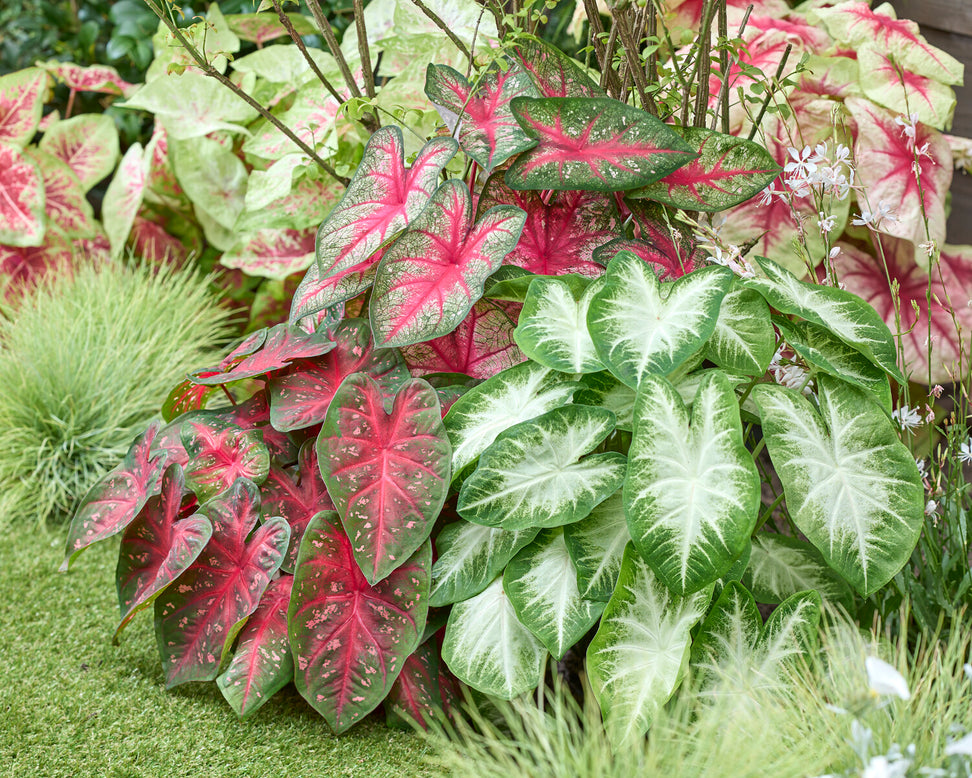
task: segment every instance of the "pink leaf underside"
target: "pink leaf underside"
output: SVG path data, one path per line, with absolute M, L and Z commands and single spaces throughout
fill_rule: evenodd
M 387 709 L 404 719 L 416 723 L 424 729 L 439 716 L 448 709 L 440 683 L 442 664 L 436 639 L 433 637 L 422 643 L 406 661 L 401 673 L 389 692 L 386 702 Z
M 37 247 L 18 247 L 0 244 L 0 274 L 2 281 L 0 288 L 8 300 L 15 299 L 30 289 L 47 274 L 70 268 L 76 258 L 70 242 L 60 235 L 50 230 L 45 236 L 42 244 Z
M 262 229 L 247 238 L 235 249 L 223 254 L 220 261 L 226 267 L 242 269 L 249 275 L 255 275 L 281 280 L 292 274 L 307 269 L 314 262 L 315 230 L 273 229 Z
M 598 254 L 606 263 L 620 251 L 627 251 L 633 253 L 661 273 L 661 278 L 679 278 L 692 270 L 695 266 L 690 256 L 682 258 L 681 263 L 678 257 L 674 257 L 652 244 L 642 240 L 621 238 L 614 240 L 602 247 Z
M 287 31 L 274 14 L 233 14 L 226 17 L 229 28 L 239 37 L 243 40 L 260 45 L 287 35 Z M 315 30 L 301 13 L 286 14 L 300 35 L 315 34 Z
M 460 373 L 475 378 L 486 379 L 505 369 L 521 362 L 526 358 L 512 339 L 512 332 L 516 325 L 520 305 L 515 303 L 481 300 L 475 304 L 466 317 L 451 333 L 436 339 L 404 347 L 402 353 L 412 375 L 419 376 L 435 373 Z
M 67 557 L 60 569 L 65 570 L 78 553 L 89 545 L 118 533 L 130 524 L 150 496 L 157 493 L 161 486 L 160 479 L 164 464 L 157 459 L 153 460 L 153 444 L 162 425 L 156 422 L 149 426 L 143 434 L 136 439 L 122 462 L 89 490 L 72 520 L 66 544 Z
M 239 478 L 244 478 L 260 483 L 264 481 L 269 471 L 269 452 L 258 430 L 242 430 L 234 425 L 212 416 L 200 414 L 184 422 L 181 431 L 182 443 L 189 457 L 185 470 L 187 483 L 202 501 L 208 500 L 225 491 Z
M 223 657 L 228 651 L 241 624 L 256 608 L 266 587 L 282 561 L 289 539 L 289 528 L 283 519 L 272 518 L 254 531 L 248 544 L 247 539 L 260 514 L 259 490 L 251 481 L 240 479 L 223 495 L 199 507 L 198 513 L 212 521 L 213 533 L 201 556 L 155 602 L 156 620 L 167 688 L 190 681 L 215 679 Z
M 502 205 L 489 209 L 476 223 L 472 223 L 470 195 L 464 183 L 454 179 L 445 182 L 437 189 L 428 206 L 403 236 L 387 250 L 375 278 L 370 314 L 375 338 L 383 346 L 400 346 L 440 337 L 455 328 L 481 296 L 485 279 L 499 268 L 504 257 L 516 246 L 527 215 L 516 206 Z
M 211 538 L 212 526 L 206 516 L 192 515 L 181 518 L 184 488 L 184 478 L 181 466 L 175 464 L 166 468 L 162 478 L 160 494 L 149 498 L 132 523 L 128 525 L 122 537 L 116 574 L 121 618 L 115 632 L 116 638 L 137 612 L 148 604 L 190 566 Z
M 481 213 L 499 204 L 515 205 L 527 213 L 526 221 L 518 242 L 503 263 L 518 266 L 540 275 L 558 275 L 574 273 L 595 278 L 603 273 L 603 268 L 593 260 L 593 252 L 599 246 L 622 234 L 616 207 L 610 196 L 595 192 L 569 191 L 552 192 L 546 203 L 539 192 L 511 190 L 498 173 L 489 179 L 482 193 L 478 207 Z
M 371 587 L 360 571 L 336 513 L 326 511 L 314 519 L 305 532 L 288 615 L 291 645 L 296 657 L 296 684 L 299 691 L 338 733 L 346 730 L 380 704 L 401 671 L 405 661 L 418 645 L 427 618 L 432 548 L 428 542 L 386 579 Z
M 29 143 L 37 128 L 40 119 L 48 83 L 48 75 L 40 68 L 31 68 L 0 77 L 0 148 L 5 144 L 20 150 Z M 9 163 L 0 158 L 0 172 Z
M 130 240 L 135 254 L 153 263 L 164 264 L 169 263 L 180 264 L 188 258 L 188 252 L 183 241 L 167 232 L 162 225 L 141 217 L 136 217 L 131 231 Z
M 96 65 L 84 67 L 70 62 L 48 63 L 45 67 L 59 82 L 65 84 L 70 90 L 85 92 L 93 92 L 118 96 L 126 95 L 136 86 L 124 80 L 113 67 L 102 65 Z
M 45 200 L 42 174 L 36 165 L 11 145 L 0 143 L 0 244 L 25 247 L 42 245 L 45 229 Z
M 84 190 L 80 182 L 69 166 L 57 158 L 40 151 L 36 151 L 31 154 L 41 172 L 44 182 L 45 206 L 48 228 L 56 229 L 69 238 L 89 237 L 97 233 L 98 229 L 91 206 L 86 199 Z
M 589 97 L 602 96 L 603 92 L 580 67 L 580 65 L 558 50 L 539 41 L 524 40 L 511 48 L 509 54 L 531 77 L 540 94 L 546 97 Z
M 371 284 L 374 270 L 373 254 L 392 236 L 406 227 L 426 205 L 435 188 L 440 171 L 456 153 L 456 142 L 450 138 L 435 138 L 425 145 L 410 169 L 404 168 L 404 143 L 399 129 L 390 125 L 375 133 L 369 141 L 360 164 L 342 199 L 321 226 L 317 238 L 317 263 L 321 281 L 335 280 L 328 292 L 315 298 L 316 310 L 353 297 Z M 294 310 L 293 320 L 314 310 Z
M 352 373 L 365 372 L 378 381 L 386 395 L 390 395 L 409 376 L 398 354 L 391 349 L 374 349 L 371 337 L 370 325 L 366 319 L 345 319 L 338 325 L 333 338 L 336 347 L 316 359 L 299 360 L 286 371 L 271 378 L 268 386 L 270 401 L 270 420 L 276 430 L 285 431 L 301 429 L 322 422 L 334 393 L 343 380 Z
M 257 608 L 249 618 L 240 633 L 238 647 L 226 671 L 217 678 L 217 682 L 224 695 L 240 716 L 247 716 L 263 705 L 271 696 L 294 678 L 294 666 L 287 633 L 287 613 L 294 576 L 284 575 L 270 583 L 263 595 Z
M 299 544 L 307 525 L 316 514 L 323 510 L 333 510 L 334 507 L 320 473 L 314 441 L 310 439 L 301 447 L 296 468 L 271 467 L 267 479 L 260 487 L 264 516 L 283 516 L 291 527 L 290 544 L 282 566 L 286 571 L 295 570 Z
M 484 75 L 476 88 L 459 72 L 447 66 L 430 64 L 427 71 L 426 94 L 439 110 L 450 131 L 454 131 L 457 121 L 459 125 L 458 139 L 463 150 L 488 172 L 515 154 L 533 145 L 533 141 L 525 135 L 513 116 L 509 103 L 516 96 L 538 96 L 530 76 L 516 65 L 512 65 L 504 72 L 494 68 Z
M 927 338 L 931 337 L 932 364 L 931 381 L 940 383 L 962 381 L 963 377 L 954 366 L 961 353 L 965 371 L 970 363 L 970 343 L 969 334 L 972 330 L 972 251 L 967 247 L 944 247 L 938 266 L 932 272 L 930 324 L 926 296 L 928 289 L 928 271 L 915 262 L 915 246 L 909 241 L 883 236 L 881 240 L 886 258 L 891 281 L 899 284 L 898 299 L 905 360 L 912 380 L 923 383 L 929 379 Z M 894 333 L 897 329 L 894 299 L 882 263 L 874 256 L 848 244 L 841 244 L 842 252 L 836 263 L 839 278 L 848 290 L 862 297 L 876 309 Z M 956 329 L 956 322 L 962 329 L 961 338 Z
M 334 397 L 317 442 L 318 458 L 325 483 L 351 542 L 354 555 L 366 579 L 373 584 L 389 575 L 427 539 L 446 498 L 450 479 L 451 446 L 443 426 L 435 389 L 420 379 L 412 379 L 400 388 L 390 414 L 384 411 L 384 395 L 378 383 L 365 374 L 354 374 L 344 381 Z

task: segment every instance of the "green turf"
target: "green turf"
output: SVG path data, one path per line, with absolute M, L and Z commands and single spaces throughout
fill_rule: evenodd
M 80 555 L 67 575 L 55 571 L 63 557 L 60 533 L 48 535 L 35 526 L 10 529 L 0 541 L 0 775 L 57 777 L 200 776 L 220 778 L 274 776 L 327 777 L 442 776 L 442 771 L 421 765 L 429 747 L 411 733 L 389 730 L 376 715 L 340 737 L 331 734 L 325 722 L 289 686 L 246 721 L 240 721 L 213 684 L 191 684 L 166 692 L 149 612 L 140 614 L 122 635 L 120 646 L 110 645 L 118 611 L 113 579 L 118 542 L 108 541 Z

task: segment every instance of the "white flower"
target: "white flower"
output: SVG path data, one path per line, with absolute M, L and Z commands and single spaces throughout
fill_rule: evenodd
M 916 458 L 915 462 L 919 472 L 920 477 L 923 479 L 928 476 L 928 470 L 927 463 L 924 459 L 920 458 Z
M 937 247 L 935 241 L 931 240 L 924 243 L 919 243 L 918 247 L 924 251 L 929 258 L 932 258 L 934 255 Z
M 904 430 L 909 431 L 921 425 L 922 421 L 921 417 L 917 410 L 912 408 L 907 405 L 904 405 L 892 411 L 892 417 L 899 425 Z
M 822 212 L 818 214 L 821 218 L 816 221 L 818 226 L 824 234 L 829 234 L 834 229 L 836 221 L 836 217 L 832 216 L 827 217 L 826 218 Z
M 788 162 L 784 165 L 784 172 L 789 173 L 795 173 L 797 177 L 801 177 L 805 178 L 811 176 L 816 170 L 819 156 L 813 154 L 813 150 L 809 146 L 805 146 L 802 151 L 799 150 L 794 147 L 788 147 L 787 151 L 792 161 Z
M 950 743 L 945 747 L 944 752 L 946 756 L 959 755 L 972 756 L 972 731 L 960 739 Z
M 713 247 L 715 253 L 708 256 L 708 260 L 713 263 L 725 266 L 732 270 L 735 274 L 743 278 L 751 278 L 755 277 L 755 272 L 752 267 L 741 255 L 741 250 L 738 246 L 730 245 L 725 252 L 718 246 Z
M 905 778 L 907 771 L 911 764 L 910 760 L 904 759 L 889 760 L 887 756 L 879 755 L 871 758 L 861 774 L 861 778 Z
M 904 701 L 910 699 L 910 692 L 906 680 L 892 665 L 876 657 L 868 656 L 865 661 L 869 687 L 872 693 L 877 696 L 897 696 Z
M 968 680 L 972 683 L 972 664 L 967 663 L 963 665 L 963 670 Z
M 775 197 L 782 195 L 784 193 L 775 188 L 774 184 L 769 184 L 760 194 L 758 204 L 760 207 L 771 205 Z
M 972 436 L 967 441 L 960 445 L 959 452 L 959 460 L 965 464 L 972 464 Z
M 926 504 L 924 512 L 926 516 L 930 516 L 934 515 L 938 507 L 938 503 L 934 500 L 929 500 Z
M 856 217 L 852 219 L 852 224 L 858 226 L 871 226 L 877 229 L 883 221 L 897 222 L 897 218 L 892 212 L 889 204 L 882 200 L 878 204 L 877 210 L 873 212 L 866 209 L 862 209 L 862 213 Z

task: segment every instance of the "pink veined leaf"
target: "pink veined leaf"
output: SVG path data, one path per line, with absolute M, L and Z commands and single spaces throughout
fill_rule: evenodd
M 448 66 L 429 64 L 427 69 L 425 93 L 436 107 L 450 131 L 454 133 L 458 124 L 458 140 L 465 153 L 476 161 L 488 173 L 512 156 L 532 146 L 534 142 L 522 130 L 514 118 L 510 109 L 510 102 L 514 97 L 525 96 L 536 97 L 538 94 L 529 75 L 516 65 L 510 65 L 505 72 L 495 67 L 486 72 L 475 87 L 459 72 Z
M 164 421 L 168 423 L 177 417 L 189 412 L 202 409 L 207 399 L 219 389 L 197 384 L 190 379 L 185 379 L 176 386 L 168 395 L 161 408 L 161 413 Z
M 229 489 L 238 478 L 244 478 L 259 484 L 266 480 L 270 465 L 270 455 L 261 433 L 255 430 L 243 430 L 232 424 L 207 415 L 200 414 L 184 422 L 181 428 L 181 440 L 189 459 L 185 469 L 186 482 L 202 503 Z
M 183 241 L 167 232 L 163 226 L 151 220 L 136 216 L 131 232 L 130 239 L 133 252 L 138 256 L 152 263 L 163 264 L 169 263 L 182 264 L 188 258 L 189 254 Z
M 421 376 L 433 373 L 460 373 L 475 378 L 485 379 L 526 359 L 511 337 L 521 305 L 515 303 L 481 300 L 475 304 L 466 317 L 452 332 L 438 338 L 404 347 L 402 353 L 412 375 Z
M 114 642 L 136 613 L 148 605 L 195 561 L 210 539 L 213 529 L 209 520 L 204 516 L 197 514 L 185 516 L 183 510 L 184 478 L 181 466 L 174 464 L 166 468 L 162 477 L 160 494 L 149 498 L 132 523 L 128 525 L 122 537 L 116 574 L 121 619 L 114 633 Z
M 221 496 L 200 506 L 197 513 L 212 521 L 213 534 L 201 555 L 155 602 L 156 630 L 167 688 L 191 681 L 207 681 L 215 678 L 239 631 L 247 618 L 255 611 L 268 584 L 279 568 L 289 541 L 289 528 L 285 520 L 279 517 L 271 518 L 254 530 L 260 514 L 260 493 L 252 481 L 241 478 Z
M 273 40 L 289 35 L 276 15 L 264 13 L 252 13 L 250 14 L 232 14 L 225 17 L 230 30 L 243 40 L 255 43 L 259 46 Z M 299 13 L 288 13 L 287 15 L 299 35 L 317 34 L 317 31 L 306 17 Z
M 147 200 L 169 205 L 178 205 L 188 199 L 177 179 L 169 157 L 168 136 L 161 121 L 156 120 L 155 126 L 147 147 L 150 151 L 148 172 L 145 187 Z
M 184 468 L 188 463 L 189 457 L 182 443 L 181 434 L 182 427 L 189 419 L 198 414 L 191 412 L 183 416 L 178 417 L 161 427 L 151 446 L 150 456 L 153 460 L 157 460 L 162 469 L 172 464 L 178 464 Z
M 276 430 L 271 423 L 271 414 L 267 392 L 263 390 L 259 390 L 246 400 L 234 406 L 213 409 L 213 414 L 218 418 L 235 425 L 244 430 L 256 430 L 260 432 L 264 443 L 268 448 L 273 461 L 286 464 L 296 461 L 298 448 L 290 437 L 284 432 Z
M 58 158 L 36 149 L 31 149 L 27 151 L 39 169 L 43 178 L 46 217 L 48 229 L 55 229 L 68 238 L 88 237 L 97 234 L 99 228 L 96 224 L 92 207 L 85 197 L 85 192 L 80 182 L 71 169 Z
M 42 69 L 34 67 L 22 70 L 0 77 L 0 147 L 9 146 L 16 150 L 23 149 L 30 141 L 38 128 L 48 87 L 48 76 Z M 9 162 L 0 157 L 0 173 Z
M 385 697 L 408 659 L 420 642 L 428 612 L 428 597 L 431 580 L 431 544 L 427 542 L 387 578 L 372 587 L 361 573 L 337 514 L 326 510 L 314 518 L 308 526 L 301 544 L 288 616 L 290 644 L 296 659 L 296 684 L 298 691 L 325 719 L 335 732 L 343 732 L 378 706 Z
M 797 48 L 819 55 L 827 55 L 833 45 L 833 41 L 826 31 L 818 25 L 811 24 L 804 16 L 787 13 L 787 16 L 754 14 L 750 16 L 747 25 L 747 30 L 758 31 L 763 35 L 767 35 L 777 32 L 782 33 Z
M 305 143 L 315 149 L 326 141 L 340 109 L 340 102 L 315 81 L 298 89 L 290 102 L 290 107 L 279 116 L 281 122 Z M 267 123 L 259 126 L 243 145 L 243 150 L 246 154 L 277 161 L 284 155 L 298 150 L 291 140 L 271 124 Z M 345 91 L 345 98 L 352 96 Z
M 675 128 L 688 145 L 699 150 L 699 156 L 658 181 L 627 195 L 633 198 L 649 198 L 680 209 L 712 212 L 724 210 L 751 198 L 776 179 L 781 169 L 765 149 L 753 142 L 701 128 Z
M 75 256 L 71 244 L 62 236 L 50 230 L 45 236 L 42 244 L 37 247 L 18 247 L 0 244 L 0 290 L 7 299 L 14 299 L 30 290 L 42 278 L 49 273 L 67 270 L 74 264 Z
M 610 98 L 539 98 L 518 97 L 511 102 L 512 112 L 527 135 L 538 142 L 536 146 L 517 157 L 505 173 L 506 184 L 514 189 L 539 189 L 605 191 L 621 191 L 644 186 L 663 177 L 695 157 L 694 151 L 671 128 L 647 113 Z
M 0 142 L 0 244 L 22 247 L 41 246 L 45 231 L 45 195 L 42 175 L 35 163 L 23 155 L 13 146 Z
M 690 256 L 686 265 L 680 264 L 678 257 L 674 257 L 643 240 L 635 239 L 620 238 L 611 241 L 598 249 L 596 255 L 605 265 L 620 251 L 627 251 L 634 254 L 647 263 L 653 266 L 662 278 L 676 279 L 691 271 L 695 266 Z
M 470 193 L 462 181 L 451 179 L 437 189 L 427 207 L 402 237 L 386 251 L 375 277 L 370 312 L 372 327 L 377 342 L 383 346 L 402 346 L 442 336 L 454 329 L 482 295 L 485 279 L 499 268 L 504 258 L 517 245 L 526 217 L 525 212 L 516 206 L 502 205 L 488 209 L 473 225 Z
M 679 277 L 704 265 L 706 253 L 692 236 L 689 228 L 683 227 L 676 236 L 673 232 L 680 226 L 676 223 L 670 227 L 663 207 L 648 201 L 640 200 L 628 202 L 636 227 L 636 241 L 611 243 L 607 246 L 618 246 L 613 252 L 605 246 L 598 253 L 599 261 L 608 261 L 621 249 L 629 250 L 646 261 L 663 268 L 670 277 Z
M 315 234 L 313 230 L 275 229 L 262 229 L 250 236 L 246 236 L 236 248 L 222 255 L 219 262 L 227 267 L 241 269 L 249 275 L 281 280 L 296 272 L 304 270 L 313 264 L 315 253 Z
M 578 63 L 556 48 L 537 39 L 523 39 L 509 49 L 509 56 L 531 76 L 540 94 L 545 97 L 603 97 L 604 93 L 587 74 Z
M 333 336 L 335 347 L 320 357 L 297 361 L 286 371 L 273 376 L 269 382 L 270 420 L 276 430 L 289 431 L 306 428 L 323 421 L 332 397 L 340 384 L 351 373 L 365 372 L 377 380 L 386 396 L 390 396 L 409 376 L 400 355 L 393 349 L 374 349 L 372 341 L 370 325 L 366 319 L 345 319 L 337 327 Z
M 600 245 L 622 234 L 616 207 L 611 197 L 597 192 L 569 191 L 554 191 L 545 201 L 539 192 L 513 190 L 504 184 L 501 174 L 496 174 L 487 181 L 478 204 L 480 213 L 499 204 L 515 205 L 527 213 L 526 221 L 518 242 L 504 260 L 504 264 L 520 267 L 540 275 L 558 275 L 576 273 L 590 277 L 601 275 L 604 269 L 593 260 L 593 252 Z
M 121 255 L 143 201 L 150 160 L 145 158 L 144 150 L 140 143 L 133 143 L 125 153 L 105 193 L 102 210 L 102 220 L 111 245 L 112 256 L 116 257 Z
M 416 724 L 424 729 L 428 728 L 429 723 L 448 713 L 451 707 L 449 701 L 451 689 L 444 689 L 442 685 L 444 664 L 441 660 L 437 639 L 433 636 L 422 643 L 406 661 L 401 673 L 390 690 L 385 702 L 386 710 L 390 718 L 394 717 L 411 724 Z
M 933 384 L 963 380 L 958 369 L 959 358 L 966 371 L 972 357 L 972 343 L 969 338 L 972 327 L 972 250 L 966 246 L 944 246 L 938 264 L 931 270 L 931 302 L 929 322 L 928 286 L 929 271 L 915 262 L 915 245 L 909 241 L 882 235 L 881 242 L 887 265 L 887 277 L 882 260 L 849 244 L 840 244 L 842 251 L 835 263 L 840 280 L 848 290 L 861 297 L 875 308 L 893 333 L 897 331 L 895 304 L 897 298 L 905 361 L 910 380 L 924 384 L 930 379 Z M 893 295 L 887 278 L 900 286 Z M 932 363 L 929 371 L 929 336 Z M 956 329 L 956 323 L 961 329 L 961 335 Z
M 369 287 L 383 255 L 383 250 L 379 249 L 365 261 L 347 269 L 347 273 L 343 275 L 323 277 L 316 263 L 310 266 L 294 293 L 290 313 L 290 322 L 305 330 L 316 329 L 316 326 L 308 329 L 307 322 L 315 320 L 315 316 L 345 303 L 330 304 L 329 301 L 343 293 L 337 291 L 344 283 L 344 279 L 355 274 L 360 274 L 361 279 L 367 277 Z
M 134 442 L 122 462 L 91 488 L 83 499 L 72 520 L 66 543 L 66 557 L 60 568 L 63 573 L 81 551 L 94 543 L 119 533 L 129 525 L 151 496 L 158 493 L 164 463 L 154 458 L 153 444 L 162 424 L 154 422 Z
M 351 542 L 354 556 L 366 579 L 373 584 L 385 578 L 426 541 L 447 496 L 451 470 L 451 445 L 442 423 L 436 391 L 422 379 L 411 379 L 399 389 L 390 413 L 385 412 L 383 391 L 376 381 L 362 372 L 349 376 L 336 391 L 316 444 L 321 474 Z
M 404 168 L 404 143 L 400 129 L 387 125 L 373 135 L 366 146 L 362 160 L 342 199 L 321 226 L 317 236 L 317 274 L 322 286 L 311 300 L 302 295 L 300 308 L 296 302 L 291 314 L 292 321 L 355 296 L 372 284 L 375 264 L 373 256 L 380 247 L 408 225 L 428 203 L 441 170 L 455 154 L 458 145 L 452 138 L 435 138 L 425 145 L 409 170 Z
M 110 66 L 103 65 L 81 66 L 71 62 L 49 61 L 41 66 L 58 81 L 64 84 L 71 90 L 85 92 L 92 92 L 118 96 L 128 95 L 137 86 L 122 79 L 116 69 Z
M 861 75 L 860 83 L 866 96 L 880 105 L 902 115 L 917 114 L 919 121 L 939 129 L 945 129 L 950 126 L 956 105 L 955 91 L 948 85 L 929 77 L 908 71 L 886 52 L 871 45 L 862 45 L 857 51 Z
M 111 117 L 106 115 L 83 114 L 55 123 L 44 135 L 39 144 L 41 150 L 61 160 L 74 172 L 86 192 L 112 172 L 119 157 L 119 138 L 118 131 Z
M 334 508 L 319 469 L 315 441 L 309 439 L 301 446 L 296 470 L 271 466 L 267 479 L 260 487 L 264 512 L 268 516 L 284 516 L 291 528 L 290 544 L 282 566 L 285 571 L 291 572 L 295 570 L 299 544 L 307 525 L 316 514 L 323 510 L 333 510 Z
M 705 0 L 664 0 L 661 6 L 664 22 L 674 40 L 678 42 L 680 33 L 687 30 L 698 32 Z M 783 0 L 727 0 L 728 21 L 730 30 L 737 30 L 748 6 L 754 5 L 754 15 L 767 15 L 779 17 L 789 12 L 789 8 Z
M 293 575 L 283 575 L 271 583 L 264 593 L 257 608 L 249 618 L 239 635 L 238 647 L 227 669 L 216 678 L 217 684 L 224 697 L 241 718 L 245 718 L 262 706 L 265 702 L 294 678 L 294 665 L 287 634 L 287 612 L 290 600 Z

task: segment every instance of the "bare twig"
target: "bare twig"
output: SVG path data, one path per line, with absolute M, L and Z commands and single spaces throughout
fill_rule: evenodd
M 767 109 L 776 87 L 783 74 L 787 61 L 792 50 L 792 44 L 788 44 L 785 50 L 770 87 L 767 91 L 767 95 L 755 120 L 747 140 L 752 141 L 756 134 Z
M 614 21 L 614 28 L 617 29 L 622 41 L 628 66 L 627 72 L 632 78 L 639 96 L 641 105 L 644 109 L 649 102 L 647 91 L 647 79 L 641 66 L 639 37 L 636 33 L 631 23 L 632 17 L 628 6 L 623 9 L 619 7 L 615 10 Z
M 362 0 L 353 0 L 354 18 L 357 35 L 358 49 L 365 81 L 365 89 L 367 96 L 371 99 L 375 98 L 374 72 L 371 61 Z
M 608 91 L 617 94 L 620 90 L 620 83 L 617 75 L 612 68 L 610 59 L 607 54 L 605 45 L 600 36 L 604 34 L 604 30 L 596 0 L 584 0 L 584 5 L 593 44 L 602 72 L 602 83 L 608 87 Z
M 709 79 L 711 71 L 711 33 L 713 17 L 722 0 L 708 0 L 703 7 L 703 16 L 699 39 L 698 69 L 699 75 L 695 107 L 693 118 L 693 127 L 704 127 L 709 98 Z
M 648 57 L 646 65 L 646 78 L 649 86 L 657 89 L 659 85 L 657 48 L 658 44 L 657 35 L 657 21 L 656 10 L 653 2 L 646 2 L 647 22 L 647 36 L 652 47 L 652 50 Z M 654 115 L 658 115 L 657 108 L 653 99 L 649 107 L 644 108 Z
M 325 16 L 318 0 L 307 0 L 307 4 L 324 39 L 332 55 L 336 60 L 343 77 L 353 97 L 361 97 L 362 93 L 354 78 L 328 21 Z
M 723 132 L 729 134 L 729 76 L 728 51 L 723 51 L 723 59 L 720 65 L 722 72 L 722 81 L 718 100 L 721 108 Z M 737 32 L 737 38 L 742 38 L 754 7 L 751 3 L 747 8 L 742 21 Z M 716 118 L 714 117 L 711 129 L 715 129 Z M 723 33 L 720 30 L 720 37 Z M 722 22 L 720 18 L 720 26 Z
M 603 49 L 602 71 L 601 76 L 600 85 L 602 89 L 608 88 L 608 81 L 611 80 L 614 87 L 608 90 L 615 98 L 620 97 L 621 86 L 618 82 L 620 77 L 613 69 L 613 63 L 615 52 L 617 47 L 618 29 L 618 24 L 613 24 L 606 44 Z
M 443 20 L 423 3 L 422 0 L 411 0 L 439 29 L 443 31 L 452 42 L 469 61 L 472 62 L 472 55 L 470 51 L 463 41 L 459 39 Z
M 287 31 L 310 68 L 321 83 L 339 103 L 343 103 L 345 99 L 336 89 L 320 70 L 315 60 L 310 55 L 301 37 L 297 32 L 287 14 L 283 9 L 280 0 L 272 0 L 273 4 L 281 23 Z

